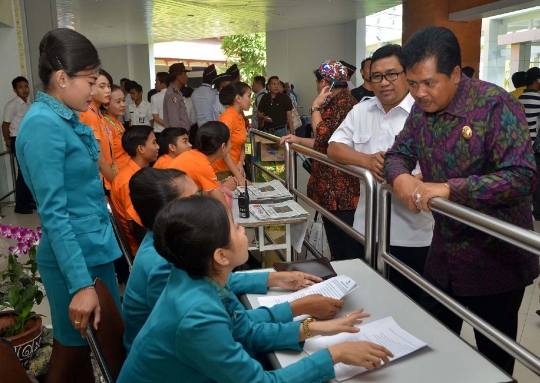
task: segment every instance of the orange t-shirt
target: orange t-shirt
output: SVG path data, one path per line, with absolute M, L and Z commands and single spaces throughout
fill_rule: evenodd
M 244 117 L 240 114 L 230 105 L 221 115 L 218 120 L 226 124 L 230 131 L 231 137 L 231 146 L 230 155 L 235 164 L 237 164 L 241 154 L 244 150 L 245 144 L 247 140 L 247 132 Z M 212 167 L 216 173 L 223 171 L 231 171 L 221 158 L 212 163 Z
M 113 142 L 112 143 L 113 153 L 115 162 L 118 170 L 122 169 L 129 161 L 130 157 L 125 151 L 122 146 L 122 137 L 125 130 L 122 124 L 118 120 L 111 116 L 105 114 L 104 119 L 106 124 L 110 129 Z
M 167 154 L 163 154 L 165 155 L 160 156 L 153 166 L 153 168 L 160 169 L 165 169 L 170 168 L 170 164 L 173 160 L 174 159 Z
M 133 207 L 130 196 L 129 187 L 129 182 L 131 178 L 137 171 L 141 169 L 131 158 L 125 167 L 122 168 L 117 174 L 112 183 L 111 192 L 111 200 L 120 218 L 120 223 L 123 227 L 127 235 L 132 254 L 135 255 L 138 249 L 139 245 L 130 231 L 127 221 L 132 220 L 141 226 L 143 226 L 136 212 Z
M 79 113 L 79 118 L 81 122 L 89 126 L 92 130 L 98 143 L 99 148 L 108 164 L 112 167 L 114 166 L 112 147 L 109 137 L 111 131 L 109 126 L 105 122 L 100 112 L 95 112 L 90 106 L 87 111 Z M 111 186 L 110 182 L 104 178 L 103 173 L 101 175 L 106 189 L 110 190 Z
M 200 190 L 205 191 L 220 189 L 220 186 L 215 173 L 206 155 L 195 149 L 193 149 L 179 155 L 169 164 L 169 168 L 177 169 L 185 172 L 195 183 Z

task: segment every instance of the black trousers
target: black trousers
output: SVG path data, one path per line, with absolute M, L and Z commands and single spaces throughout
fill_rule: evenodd
M 364 259 L 364 246 L 350 236 L 344 231 L 327 219 L 328 218 L 323 217 L 323 222 L 329 246 L 334 256 L 334 260 L 343 260 L 359 258 L 360 259 Z M 332 214 L 346 223 L 351 226 L 353 226 L 355 210 L 339 210 L 337 211 L 331 211 Z
M 472 296 L 468 297 L 460 296 L 455 296 L 452 291 L 451 286 L 446 289 L 441 287 L 427 274 L 425 278 L 493 326 L 511 338 L 515 340 L 517 335 L 518 319 L 518 313 L 523 297 L 525 289 L 523 288 L 499 294 L 484 296 Z M 475 336 L 478 349 L 481 353 L 506 372 L 511 375 L 513 374 L 515 359 L 492 342 L 486 337 L 479 332 L 475 330 Z M 459 336 L 462 326 L 463 320 L 448 309 L 428 294 L 424 292 L 421 298 L 421 305 L 436 318 Z
M 533 215 L 535 219 L 536 220 L 540 220 L 540 187 L 538 184 L 536 188 L 534 191 L 532 196 L 533 206 Z M 540 154 L 534 153 L 536 163 L 537 171 L 540 172 Z
M 33 200 L 31 193 L 24 179 L 17 160 L 15 142 L 16 144 L 16 137 L 10 137 L 11 141 L 11 148 L 13 152 L 17 165 L 18 170 L 17 175 L 15 188 L 16 188 L 15 194 L 16 198 L 15 210 L 24 210 L 31 209 L 31 205 Z

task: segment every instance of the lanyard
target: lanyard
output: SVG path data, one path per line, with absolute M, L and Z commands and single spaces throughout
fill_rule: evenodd
M 102 114 L 94 109 L 92 105 L 89 105 L 89 109 L 96 115 L 99 117 L 99 122 L 101 126 L 102 130 L 106 132 L 108 139 L 108 143 L 110 154 L 111 159 L 113 163 L 111 166 L 116 171 L 116 167 L 114 155 L 112 147 L 112 129 L 107 126 L 107 124 L 104 124 Z
M 107 115 L 103 115 L 104 118 L 117 129 L 119 133 L 123 134 L 125 131 L 125 129 L 124 128 L 119 126 Z

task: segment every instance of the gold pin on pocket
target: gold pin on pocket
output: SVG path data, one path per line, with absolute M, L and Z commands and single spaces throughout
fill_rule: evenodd
M 462 130 L 462 135 L 466 140 L 470 140 L 472 138 L 473 134 L 473 132 L 470 126 L 464 126 Z

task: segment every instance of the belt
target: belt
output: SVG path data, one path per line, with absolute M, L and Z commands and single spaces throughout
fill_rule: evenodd
M 271 134 L 276 133 L 274 132 L 283 128 L 287 129 L 286 128 L 289 126 L 286 124 L 283 125 L 271 128 L 268 128 L 266 129 L 268 133 L 273 133 Z

